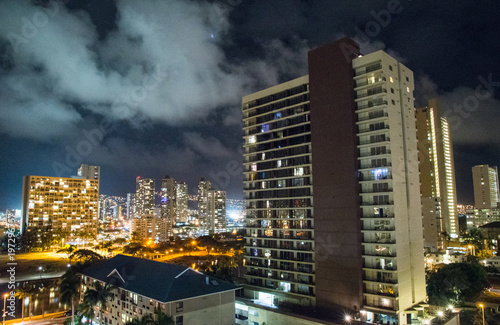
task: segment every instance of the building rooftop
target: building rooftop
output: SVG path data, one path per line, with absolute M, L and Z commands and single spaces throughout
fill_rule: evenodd
M 235 285 L 204 274 L 188 267 L 178 265 L 159 262 L 123 255 L 117 255 L 117 256 L 81 271 L 82 274 L 95 279 L 113 284 L 115 286 L 164 303 L 174 301 L 200 296 L 238 289 Z

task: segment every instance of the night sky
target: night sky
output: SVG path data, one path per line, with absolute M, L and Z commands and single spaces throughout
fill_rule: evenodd
M 243 195 L 241 96 L 308 73 L 306 51 L 344 36 L 355 37 L 365 54 L 381 48 L 404 62 L 415 74 L 417 103 L 422 106 L 430 96 L 441 99 L 443 113 L 449 118 L 454 144 L 458 203 L 473 203 L 471 167 L 477 164 L 500 165 L 500 68 L 499 63 L 500 1 L 385 1 L 228 0 L 206 1 L 175 0 L 107 1 L 103 0 L 54 2 L 48 1 L 0 0 L 0 210 L 21 207 L 22 179 L 23 175 L 72 176 L 81 163 L 101 165 L 101 194 L 120 195 L 135 191 L 135 176 L 151 177 L 157 179 L 157 188 L 164 174 L 188 183 L 190 193 L 195 194 L 197 181 L 202 177 L 209 178 L 217 189 L 227 190 L 229 198 L 241 199 Z

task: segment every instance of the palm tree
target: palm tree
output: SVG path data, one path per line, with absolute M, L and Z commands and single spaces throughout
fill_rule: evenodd
M 85 301 L 85 300 L 78 306 L 79 312 L 79 313 L 81 316 L 85 316 L 90 324 L 91 324 L 92 320 L 93 319 L 95 315 L 94 310 L 94 305 L 92 305 L 89 301 Z
M 87 289 L 84 294 L 83 303 L 88 306 L 85 307 L 93 309 L 94 306 L 99 306 L 101 310 L 105 310 L 107 306 L 107 302 L 114 299 L 113 293 L 111 292 L 112 288 L 109 284 L 102 285 L 98 280 L 95 284 L 93 289 Z M 93 312 L 88 311 L 90 316 L 90 313 L 93 319 Z
M 18 287 L 17 291 L 15 295 L 19 297 L 20 300 L 21 298 L 22 308 L 22 322 L 24 322 L 24 299 L 28 297 L 30 298 L 29 303 L 30 305 L 31 301 L 32 289 L 31 287 L 26 287 L 26 285 L 25 285 Z
M 63 275 L 61 278 L 61 282 L 59 287 L 60 289 L 60 298 L 63 303 L 71 303 L 72 313 L 72 325 L 76 324 L 74 321 L 75 311 L 74 304 L 74 300 L 78 295 L 78 291 L 80 284 L 80 278 L 77 274 L 73 269 L 74 268 L 69 268 Z
M 161 309 L 157 309 L 155 312 L 156 317 L 156 321 L 155 324 L 160 325 L 174 325 L 174 321 L 172 317 L 164 313 Z

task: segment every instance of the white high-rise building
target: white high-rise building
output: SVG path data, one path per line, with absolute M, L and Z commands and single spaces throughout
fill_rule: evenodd
M 184 223 L 188 221 L 188 188 L 187 183 L 183 182 L 179 183 L 177 183 L 176 190 L 176 202 L 177 218 L 177 222 L 182 222 Z
M 155 199 L 155 184 L 153 179 L 149 178 L 141 178 L 139 175 L 136 179 L 136 188 L 135 209 L 134 218 L 140 218 L 145 215 L 154 215 Z

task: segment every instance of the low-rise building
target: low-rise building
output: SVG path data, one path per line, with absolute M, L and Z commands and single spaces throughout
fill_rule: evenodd
M 175 325 L 188 324 L 205 324 L 209 325 L 234 324 L 235 310 L 235 291 L 237 287 L 230 283 L 213 278 L 191 268 L 178 265 L 164 263 L 122 255 L 118 255 L 112 258 L 82 271 L 82 293 L 94 286 L 96 282 L 101 282 L 102 285 L 109 284 L 114 297 L 107 305 L 106 310 L 101 310 L 100 306 L 95 306 L 95 319 L 99 324 L 114 325 L 122 325 L 134 318 L 140 319 L 147 315 L 155 316 L 155 311 L 160 310 L 172 317 Z

